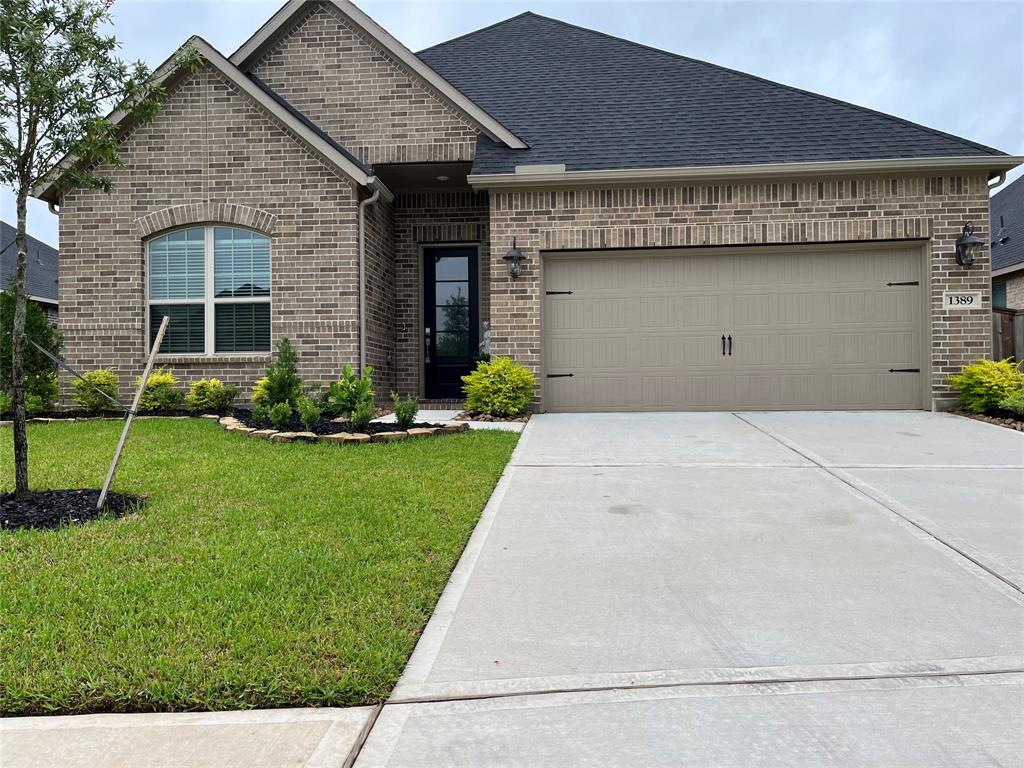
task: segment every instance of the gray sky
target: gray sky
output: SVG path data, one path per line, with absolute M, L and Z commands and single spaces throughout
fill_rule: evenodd
M 412 50 L 418 50 L 528 10 L 889 113 L 1018 155 L 1024 155 L 1024 1 L 944 2 L 905 0 L 901 2 L 642 2 L 626 0 L 559 2 L 536 0 L 458 2 L 357 0 L 359 6 Z M 201 35 L 226 55 L 232 52 L 283 4 L 283 0 L 187 0 L 120 0 L 115 7 L 115 32 L 123 44 L 123 56 L 157 66 L 191 34 Z M 39 200 L 31 202 L 28 232 L 57 246 L 56 219 Z M 14 202 L 6 188 L 0 198 L 1 217 L 14 223 Z M 1024 172 L 1018 168 L 1009 180 Z

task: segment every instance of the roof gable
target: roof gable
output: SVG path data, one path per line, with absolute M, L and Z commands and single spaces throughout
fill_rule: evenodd
M 1024 266 L 1024 176 L 1022 176 L 990 198 L 990 228 L 992 244 L 992 272 Z M 1001 243 L 1002 237 L 1007 239 Z
M 30 235 L 26 235 L 27 257 L 26 293 L 32 299 L 56 303 L 58 299 L 59 255 L 58 250 Z M 15 242 L 16 228 L 6 222 L 0 221 L 0 290 L 6 290 L 11 276 L 16 270 L 17 251 Z
M 421 58 L 527 141 L 531 148 L 518 154 L 481 139 L 473 174 L 510 173 L 516 165 L 565 163 L 567 170 L 682 167 L 972 156 L 1005 156 L 998 150 L 861 107 L 527 12 L 508 20 L 419 52 Z

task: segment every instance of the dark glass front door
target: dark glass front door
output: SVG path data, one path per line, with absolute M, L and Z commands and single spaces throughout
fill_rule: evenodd
M 461 377 L 469 373 L 478 353 L 479 341 L 479 325 L 477 249 L 471 246 L 437 246 L 424 248 L 424 297 L 425 396 L 429 398 L 459 398 L 463 397 Z

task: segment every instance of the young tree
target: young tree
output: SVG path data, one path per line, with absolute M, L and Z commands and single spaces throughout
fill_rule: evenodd
M 95 168 L 119 167 L 118 132 L 104 114 L 115 105 L 138 122 L 151 120 L 158 110 L 164 92 L 159 84 L 150 81 L 150 72 L 142 62 L 127 63 L 116 56 L 119 44 L 109 32 L 111 0 L 0 0 L 0 182 L 14 190 L 17 210 L 15 292 L 11 360 L 16 493 L 28 491 L 28 451 L 25 402 L 26 238 L 27 199 L 31 190 L 48 178 L 52 168 L 66 156 L 76 161 L 60 171 L 61 189 L 90 188 L 110 191 L 111 179 L 95 174 Z

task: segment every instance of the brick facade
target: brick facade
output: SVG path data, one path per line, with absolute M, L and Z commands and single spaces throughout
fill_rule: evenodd
M 1005 283 L 1006 289 L 1006 307 L 1010 309 L 1024 309 L 1024 273 L 1009 276 L 1002 280 L 997 279 L 996 282 L 1001 282 Z
M 983 240 L 988 234 L 988 192 L 985 176 L 972 176 L 818 179 L 779 182 L 491 192 L 491 298 L 492 352 L 512 356 L 541 375 L 541 253 L 551 250 L 639 248 L 914 240 L 928 242 L 931 316 L 931 394 L 937 405 L 946 405 L 952 396 L 945 379 L 966 363 L 991 352 L 991 333 L 988 252 L 969 271 L 958 268 L 953 257 L 954 243 L 966 221 L 972 221 Z M 982 290 L 983 305 L 969 311 L 948 312 L 941 307 L 943 290 Z M 500 257 L 514 236 L 527 259 L 521 277 L 512 283 Z
M 397 388 L 403 394 L 423 394 L 422 367 L 424 343 L 422 301 L 422 267 L 420 259 L 420 246 L 427 244 L 459 243 L 480 245 L 479 263 L 481 267 L 479 287 L 481 323 L 489 318 L 489 218 L 488 197 L 486 193 L 461 192 L 449 193 L 433 192 L 399 196 L 395 202 L 395 262 L 396 270 Z
M 60 223 L 61 260 L 60 311 L 68 362 L 78 370 L 114 366 L 120 378 L 122 396 L 127 400 L 134 377 L 141 372 L 147 347 L 144 237 L 166 227 L 237 219 L 254 229 L 272 230 L 271 334 L 274 342 L 287 335 L 298 348 L 302 375 L 320 381 L 336 374 L 341 362 L 357 360 L 355 192 L 351 183 L 328 169 L 293 137 L 208 67 L 173 87 L 156 121 L 137 128 L 122 144 L 123 169 L 99 169 L 113 180 L 113 192 L 72 191 L 62 197 Z M 262 373 L 268 354 L 241 354 L 207 359 L 183 356 L 162 358 L 185 381 L 214 374 L 247 390 Z
M 255 65 L 253 73 L 366 164 L 473 160 L 478 131 L 374 42 L 369 39 L 332 7 L 319 4 L 312 6 L 308 14 Z

